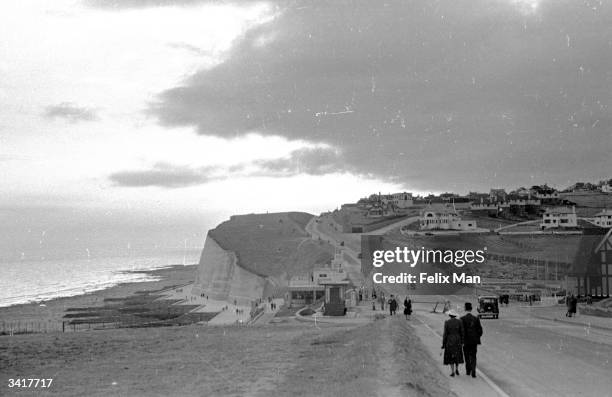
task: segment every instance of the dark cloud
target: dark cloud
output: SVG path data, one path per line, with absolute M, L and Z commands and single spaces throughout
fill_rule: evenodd
M 340 149 L 343 155 L 337 167 L 399 180 L 422 190 L 466 189 L 496 185 L 521 185 L 544 181 L 555 183 L 586 177 L 598 178 L 604 169 L 612 169 L 610 107 L 612 103 L 612 7 L 568 0 L 542 1 L 533 14 L 525 14 L 512 1 L 494 0 L 388 1 L 384 3 L 361 0 L 318 2 L 302 1 L 286 5 L 278 18 L 249 32 L 223 64 L 191 76 L 182 85 L 163 92 L 149 110 L 166 126 L 196 126 L 199 133 L 231 138 L 251 131 L 329 144 Z M 277 168 L 294 166 L 278 163 Z
M 197 169 L 172 165 L 164 163 L 159 163 L 154 165 L 151 169 L 135 171 L 123 171 L 112 174 L 109 178 L 116 186 L 131 187 L 148 187 L 153 186 L 167 188 L 178 188 L 185 187 L 207 183 L 209 181 L 216 178 L 213 174 L 215 169 L 208 167 Z
M 300 174 L 319 175 L 343 171 L 345 166 L 340 157 L 333 149 L 323 148 L 303 148 L 291 152 L 290 156 L 286 158 L 256 161 L 254 164 L 260 168 L 259 174 L 267 176 L 287 176 Z
M 174 165 L 166 163 L 158 163 L 149 169 L 123 171 L 112 174 L 108 177 L 116 186 L 131 187 L 146 187 L 153 186 L 167 188 L 180 188 L 204 184 L 233 177 L 287 177 L 300 174 L 315 175 L 322 175 L 345 170 L 341 157 L 334 149 L 324 148 L 304 148 L 293 151 L 285 158 L 239 163 L 227 167 L 217 166 L 194 168 Z
M 65 119 L 71 122 L 88 121 L 95 121 L 99 118 L 95 109 L 85 107 L 81 107 L 69 102 L 64 102 L 56 105 L 48 106 L 45 110 L 44 117 L 51 118 L 60 118 Z

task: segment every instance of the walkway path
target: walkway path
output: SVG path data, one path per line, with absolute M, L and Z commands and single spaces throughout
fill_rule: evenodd
M 277 306 L 273 310 L 269 302 L 262 303 L 264 306 L 264 313 L 257 318 L 257 319 L 250 323 L 252 325 L 264 325 L 269 323 L 276 315 L 276 314 L 284 304 L 284 299 L 280 298 L 276 298 L 271 301 Z
M 531 311 L 536 309 L 527 309 L 510 304 L 510 307 L 501 307 L 499 320 L 482 320 L 484 334 L 478 354 L 478 367 L 506 393 L 513 396 L 569 396 L 584 395 L 585 390 L 589 390 L 589 395 L 608 395 L 612 387 L 612 378 L 608 375 L 612 369 L 612 331 L 583 327 L 539 318 L 531 315 Z M 448 317 L 439 313 L 431 313 L 433 304 L 414 304 L 417 319 L 422 321 L 426 331 L 428 326 L 440 335 L 444 322 Z M 429 296 L 413 296 L 413 301 L 438 300 L 450 299 L 453 309 L 459 308 L 459 314 L 462 315 L 461 307 L 466 300 L 475 303 L 473 296 Z M 419 334 L 426 345 L 431 343 L 424 331 Z M 439 351 L 441 346 L 432 346 Z

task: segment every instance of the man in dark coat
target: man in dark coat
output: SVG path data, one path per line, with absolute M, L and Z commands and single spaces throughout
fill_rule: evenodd
M 393 295 L 391 295 L 389 301 L 388 301 L 390 313 L 391 316 L 394 315 L 397 309 L 398 304 Z
M 483 333 L 483 332 L 479 317 L 471 315 L 472 305 L 470 302 L 465 302 L 465 310 L 467 314 L 460 318 L 463 325 L 464 333 L 464 341 L 463 350 L 465 358 L 465 362 L 467 375 L 471 375 L 472 377 L 476 377 L 476 363 L 477 345 L 482 344 L 480 339 Z

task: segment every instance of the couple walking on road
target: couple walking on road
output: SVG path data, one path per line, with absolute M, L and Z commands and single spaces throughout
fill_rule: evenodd
M 465 356 L 466 374 L 476 378 L 476 363 L 477 345 L 481 344 L 480 339 L 483 333 L 480 321 L 478 317 L 471 314 L 472 306 L 471 302 L 465 302 L 465 308 L 466 314 L 458 320 L 457 313 L 452 309 L 448 311 L 449 319 L 445 322 L 442 345 L 442 349 L 444 349 L 444 365 L 450 365 L 451 371 L 451 376 L 459 375 L 458 365 L 464 363 L 464 356 Z
M 394 296 L 395 295 L 391 295 L 389 301 L 388 300 L 390 314 L 391 316 L 395 315 L 398 307 L 398 303 Z M 404 306 L 404 314 L 406 318 L 407 319 L 408 319 L 412 312 L 412 301 L 406 297 L 403 304 Z

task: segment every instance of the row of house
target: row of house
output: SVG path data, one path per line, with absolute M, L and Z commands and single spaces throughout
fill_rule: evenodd
M 566 189 L 565 192 L 593 192 L 612 193 L 612 179 L 605 181 L 601 181 L 597 184 L 590 183 L 578 182 Z
M 411 193 L 405 192 L 389 194 L 373 194 L 366 198 L 362 198 L 355 204 L 351 204 L 353 211 L 360 211 L 365 218 L 383 218 L 404 215 L 407 208 L 426 208 L 421 213 L 420 225 L 422 230 L 470 230 L 478 228 L 475 220 L 463 221 L 457 210 L 468 210 L 479 212 L 485 212 L 489 215 L 508 217 L 512 218 L 516 217 L 533 219 L 542 216 L 542 221 L 540 225 L 542 229 L 557 228 L 569 228 L 578 226 L 577 216 L 573 204 L 562 198 L 561 193 L 545 184 L 540 186 L 534 185 L 529 189 L 522 187 L 508 193 L 502 188 L 495 188 L 486 193 L 471 192 L 466 196 L 462 197 L 454 193 L 443 193 L 438 196 L 414 197 Z M 607 218 L 607 213 L 596 214 L 593 223 L 601 227 L 611 227 L 612 219 Z
M 397 193 L 383 195 L 379 193 L 371 195 L 369 197 L 360 199 L 357 203 L 357 207 L 365 212 L 366 218 L 378 218 L 394 216 L 401 214 L 406 209 L 413 206 L 414 201 L 411 193 L 405 192 Z
M 430 206 L 421 213 L 419 221 L 421 230 L 459 230 L 464 231 L 477 229 L 477 222 L 474 220 L 464 220 L 454 208 L 444 207 L 435 208 Z M 571 207 L 555 207 L 547 208 L 542 215 L 542 222 L 539 227 L 544 230 L 555 228 L 574 228 L 578 227 L 578 220 L 574 205 Z M 593 223 L 599 227 L 608 228 L 612 227 L 612 210 L 606 209 L 596 214 L 593 219 Z

